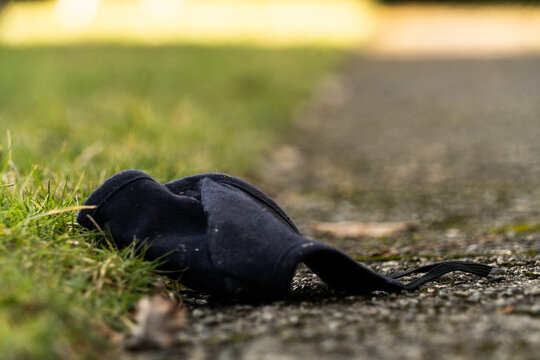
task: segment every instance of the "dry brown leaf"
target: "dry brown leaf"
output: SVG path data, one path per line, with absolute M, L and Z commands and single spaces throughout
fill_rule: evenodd
M 377 237 L 393 235 L 404 231 L 408 231 L 413 228 L 411 224 L 406 222 L 374 222 L 368 223 L 351 221 L 331 222 L 319 222 L 317 221 L 312 223 L 312 229 L 317 232 L 341 238 L 366 236 Z
M 186 308 L 173 299 L 165 297 L 161 295 L 156 295 L 141 299 L 138 303 L 135 317 L 136 323 L 131 330 L 130 335 L 125 344 L 126 349 L 133 351 L 145 350 L 155 348 L 166 348 L 175 345 L 178 332 L 184 324 L 186 316 Z
M 513 305 L 508 305 L 504 308 L 503 313 L 506 314 L 510 314 L 514 312 L 515 308 Z

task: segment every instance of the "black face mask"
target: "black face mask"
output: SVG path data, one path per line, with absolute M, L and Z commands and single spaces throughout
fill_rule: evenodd
M 231 299 L 246 300 L 268 300 L 280 298 L 288 294 L 293 276 L 299 263 L 303 262 L 332 288 L 353 293 L 367 293 L 377 290 L 392 292 L 416 289 L 426 282 L 452 271 L 460 270 L 482 276 L 499 273 L 500 269 L 475 263 L 452 261 L 425 266 L 399 274 L 384 276 L 362 265 L 338 249 L 303 237 L 290 219 L 274 201 L 253 186 L 236 178 L 221 174 L 205 174 L 193 176 L 162 184 L 141 171 L 130 170 L 114 175 L 91 194 L 84 205 L 96 205 L 95 209 L 79 211 L 77 222 L 88 229 L 102 228 L 109 231 L 118 247 L 125 247 L 136 241 L 137 245 L 145 248 L 144 257 L 149 260 L 163 260 L 160 270 L 165 270 L 168 276 L 195 290 Z M 395 279 L 413 273 L 428 273 L 406 285 Z

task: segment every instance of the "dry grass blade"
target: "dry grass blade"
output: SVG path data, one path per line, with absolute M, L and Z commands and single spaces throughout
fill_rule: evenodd
M 54 209 L 34 216 L 30 218 L 30 219 L 34 220 L 39 218 L 53 215 L 60 214 L 68 212 L 72 212 L 87 209 L 93 209 L 97 207 L 93 205 L 81 205 L 79 206 L 72 206 L 64 208 L 58 209 Z
M 325 234 L 340 238 L 367 236 L 376 237 L 388 236 L 403 232 L 412 230 L 412 224 L 405 222 L 374 222 L 368 223 L 351 221 L 331 222 L 317 222 L 312 222 L 312 229 L 319 233 Z
M 130 335 L 125 344 L 126 349 L 133 351 L 139 351 L 157 348 L 167 348 L 175 345 L 178 332 L 184 324 L 186 316 L 186 308 L 173 299 L 164 297 L 163 295 L 156 295 L 142 299 L 137 303 L 136 324 L 132 329 Z

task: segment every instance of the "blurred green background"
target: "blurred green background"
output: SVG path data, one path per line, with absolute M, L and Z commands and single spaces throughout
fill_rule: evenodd
M 341 59 L 342 51 L 336 49 L 310 48 L 274 49 L 244 46 L 190 46 L 170 45 L 154 47 L 94 44 L 90 45 L 22 47 L 0 47 L 0 120 L 4 129 L 10 129 L 14 141 L 13 160 L 24 173 L 35 163 L 52 171 L 98 173 L 115 171 L 132 167 L 144 169 L 164 179 L 173 178 L 195 172 L 216 171 L 248 172 L 262 151 L 270 151 L 273 143 L 290 121 L 293 108 L 305 98 L 323 73 L 335 67 Z

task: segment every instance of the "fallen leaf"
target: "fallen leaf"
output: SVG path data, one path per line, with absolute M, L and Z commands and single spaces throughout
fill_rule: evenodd
M 332 235 L 332 236 L 341 238 L 367 236 L 377 237 L 393 235 L 398 233 L 411 230 L 413 227 L 410 223 L 404 222 L 374 222 L 368 223 L 351 221 L 331 222 L 319 222 L 317 221 L 312 223 L 312 229 L 320 233 Z
M 131 330 L 130 335 L 125 343 L 126 349 L 133 351 L 138 351 L 157 348 L 166 348 L 175 345 L 178 332 L 184 324 L 186 316 L 186 308 L 173 299 L 165 297 L 162 295 L 156 295 L 142 299 L 137 303 L 136 316 L 135 314 L 136 323 Z
M 503 313 L 506 314 L 510 314 L 514 312 L 515 308 L 513 305 L 508 305 L 504 308 Z

